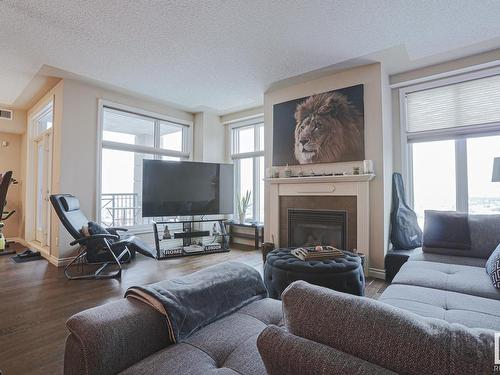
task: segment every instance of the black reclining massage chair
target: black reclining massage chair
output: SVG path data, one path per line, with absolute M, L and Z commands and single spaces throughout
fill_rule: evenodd
M 145 242 L 134 236 L 127 236 L 125 233 L 128 229 L 120 228 L 103 228 L 97 224 L 89 220 L 81 210 L 79 200 L 75 196 L 68 194 L 50 195 L 50 200 L 59 218 L 64 226 L 75 240 L 70 243 L 71 246 L 78 245 L 80 246 L 77 257 L 70 263 L 66 267 L 64 272 L 66 277 L 71 280 L 76 279 L 100 279 L 105 278 L 120 277 L 122 268 L 121 264 L 129 261 L 135 257 L 136 252 L 155 259 L 154 250 Z M 72 265 L 85 262 L 89 264 L 103 264 L 96 271 L 92 273 L 73 275 L 69 272 Z M 101 273 L 107 266 L 115 266 L 115 271 L 105 274 Z M 83 229 L 88 230 L 85 234 Z

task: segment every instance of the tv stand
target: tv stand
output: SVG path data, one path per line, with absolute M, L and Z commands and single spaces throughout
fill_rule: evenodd
M 229 252 L 229 234 L 226 232 L 225 219 L 203 219 L 205 220 L 167 221 L 153 221 L 153 230 L 155 239 L 156 251 L 156 259 L 159 260 L 185 256 Z M 214 223 L 212 230 L 194 229 L 194 223 Z M 181 224 L 183 228 L 172 228 L 178 226 Z M 214 228 L 217 233 L 213 233 Z

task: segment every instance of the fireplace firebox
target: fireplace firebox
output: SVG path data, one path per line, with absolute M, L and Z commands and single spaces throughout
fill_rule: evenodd
M 324 245 L 328 245 L 336 247 L 340 249 L 346 249 L 347 241 L 347 222 L 348 224 L 347 212 L 342 210 L 317 210 L 288 208 L 288 246 L 293 247 Z

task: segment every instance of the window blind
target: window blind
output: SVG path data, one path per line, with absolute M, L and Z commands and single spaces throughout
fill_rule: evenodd
M 481 125 L 486 126 L 500 122 L 500 75 L 491 76 L 413 92 L 406 93 L 407 131 L 410 135 L 424 132 L 441 130 L 445 133 L 452 133 L 467 127 L 477 127 L 477 131 Z

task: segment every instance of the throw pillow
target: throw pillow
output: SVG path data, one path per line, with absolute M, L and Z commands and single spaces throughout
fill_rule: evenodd
M 493 252 L 488 259 L 486 263 L 486 272 L 490 277 L 492 281 L 494 287 L 500 289 L 500 243 Z
M 103 227 L 97 223 L 95 222 L 90 221 L 89 223 L 88 221 L 88 230 L 90 234 L 90 235 L 101 234 L 109 234 L 109 232 Z

